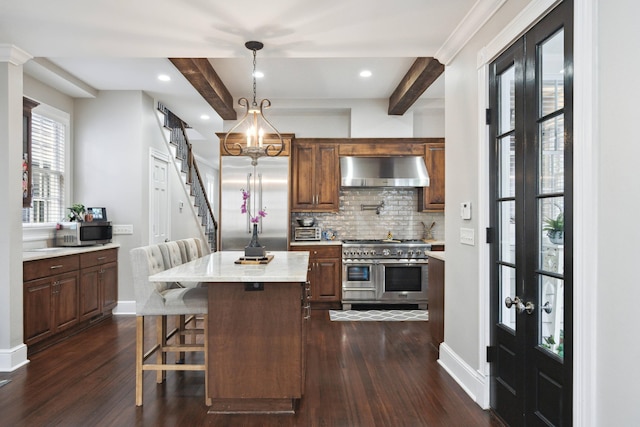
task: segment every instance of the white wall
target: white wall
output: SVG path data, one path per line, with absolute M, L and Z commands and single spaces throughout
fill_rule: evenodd
M 445 214 L 445 234 L 447 257 L 447 268 L 445 272 L 445 344 L 474 371 L 481 368 L 480 334 L 481 324 L 478 301 L 482 300 L 479 289 L 479 250 L 483 244 L 481 227 L 478 223 L 478 210 L 487 203 L 479 200 L 479 179 L 488 179 L 479 175 L 479 162 L 481 137 L 478 133 L 478 76 L 477 59 L 479 51 L 496 36 L 524 7 L 523 2 L 507 2 L 445 68 L 445 135 L 446 139 L 445 180 L 446 207 Z M 460 244 L 460 228 L 471 228 L 475 230 L 475 246 Z M 460 203 L 471 202 L 472 220 L 461 220 L 459 213 Z
M 75 118 L 74 202 L 82 203 L 86 206 L 105 206 L 110 220 L 115 224 L 133 225 L 133 235 L 114 235 L 113 242 L 121 245 L 119 252 L 119 301 L 134 301 L 134 296 L 131 281 L 131 271 L 128 252 L 133 248 L 149 244 L 149 148 L 166 153 L 168 149 L 165 142 L 167 132 L 161 128 L 157 116 L 156 101 L 142 91 L 109 91 L 99 93 L 96 99 L 76 99 L 74 112 Z M 201 236 L 190 206 L 194 203 L 185 193 L 181 175 L 170 165 L 169 171 L 171 239 Z M 178 208 L 178 201 L 182 201 L 185 205 L 181 212 Z
M 636 1 L 628 0 L 609 1 L 598 0 L 597 44 L 598 56 L 597 80 L 598 114 L 597 151 L 598 203 L 596 207 L 598 220 L 596 227 L 587 232 L 597 233 L 597 287 L 596 371 L 597 405 L 595 425 L 640 426 L 640 336 L 636 327 L 640 290 L 637 264 L 639 255 L 640 229 L 637 225 L 637 215 L 640 210 L 640 170 L 638 163 L 640 156 L 640 140 L 637 127 L 640 93 L 637 72 L 640 67 L 640 38 L 636 19 L 640 14 L 640 6 Z
M 133 224 L 133 235 L 115 235 L 112 241 L 121 245 L 119 252 L 119 300 L 134 300 L 128 254 L 131 248 L 148 244 L 148 149 L 152 135 L 147 134 L 154 129 L 147 125 L 150 119 L 144 115 L 152 114 L 154 102 L 140 91 L 110 91 L 99 93 L 96 99 L 77 99 L 74 110 L 75 122 L 74 198 L 73 203 L 82 203 L 86 206 L 106 206 L 109 219 L 115 224 Z

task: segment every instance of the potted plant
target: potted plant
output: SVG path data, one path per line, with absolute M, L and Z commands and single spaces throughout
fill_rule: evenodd
M 84 220 L 83 216 L 85 212 L 85 206 L 82 204 L 73 204 L 72 207 L 68 208 L 71 211 L 68 215 L 68 219 L 71 221 L 76 221 L 80 222 Z
M 551 242 L 555 244 L 563 244 L 564 240 L 564 217 L 563 212 L 560 212 L 555 219 L 549 218 L 545 219 L 544 222 L 543 231 L 545 231 Z

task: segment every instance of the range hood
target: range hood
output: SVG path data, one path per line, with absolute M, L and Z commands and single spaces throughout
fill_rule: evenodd
M 429 186 L 429 178 L 425 163 L 424 158 L 419 156 L 398 156 L 394 157 L 340 157 L 341 187 L 424 187 Z

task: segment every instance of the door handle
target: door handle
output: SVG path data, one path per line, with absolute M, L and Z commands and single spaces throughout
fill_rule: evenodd
M 528 302 L 524 305 L 522 301 L 517 295 L 515 298 L 507 297 L 505 299 L 505 306 L 508 308 L 512 308 L 512 306 L 515 306 L 516 312 L 520 314 L 526 311 L 529 315 L 535 310 L 535 306 L 532 302 Z
M 507 297 L 505 299 L 505 306 L 510 309 L 514 306 L 515 306 L 516 311 L 519 315 L 520 314 L 525 310 L 525 306 L 522 302 L 520 298 L 516 295 L 515 298 Z

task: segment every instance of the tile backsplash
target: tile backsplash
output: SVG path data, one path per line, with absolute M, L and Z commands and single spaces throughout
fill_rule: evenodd
M 338 213 L 292 213 L 292 228 L 299 225 L 294 220 L 299 217 L 307 216 L 316 217 L 316 225 L 325 230 L 329 229 L 334 231 L 339 239 L 384 239 L 390 231 L 395 239 L 419 239 L 425 237 L 425 226 L 430 226 L 434 221 L 435 224 L 431 230 L 432 237 L 437 240 L 444 240 L 444 213 L 426 213 L 418 212 L 418 190 L 410 188 L 364 188 L 362 189 L 344 189 L 340 191 L 340 209 Z M 381 202 L 385 202 L 377 214 L 374 206 L 379 206 Z M 363 204 L 373 210 L 362 210 Z

